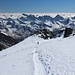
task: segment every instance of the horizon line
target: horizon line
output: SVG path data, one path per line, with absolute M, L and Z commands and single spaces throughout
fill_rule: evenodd
M 0 12 L 1 13 L 75 13 L 75 12 Z

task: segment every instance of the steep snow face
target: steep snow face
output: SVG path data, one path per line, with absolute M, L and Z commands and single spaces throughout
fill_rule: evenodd
M 47 40 L 44 40 L 40 38 L 37 36 L 31 36 L 20 43 L 7 49 L 0 52 L 0 75 L 75 75 L 75 53 L 74 55 L 75 51 L 75 36 L 71 37 L 73 36 L 63 39 L 64 38 L 59 38 Z

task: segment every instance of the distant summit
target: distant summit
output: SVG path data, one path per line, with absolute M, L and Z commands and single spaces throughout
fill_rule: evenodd
M 58 15 L 55 16 L 57 17 L 53 18 L 57 21 L 64 20 L 64 18 L 58 14 Z

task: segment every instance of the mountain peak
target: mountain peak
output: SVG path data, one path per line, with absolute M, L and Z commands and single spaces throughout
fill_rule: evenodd
M 56 15 L 54 19 L 60 21 L 58 20 L 63 20 L 64 18 L 58 14 L 59 15 Z

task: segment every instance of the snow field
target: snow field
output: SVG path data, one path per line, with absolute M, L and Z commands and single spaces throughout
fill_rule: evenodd
M 75 51 L 75 36 L 73 36 L 63 39 L 62 37 L 54 39 L 50 39 L 46 40 L 42 39 L 35 35 L 32 36 L 26 39 L 20 43 L 9 48 L 0 52 L 0 75 L 75 75 L 75 53 L 74 55 Z

